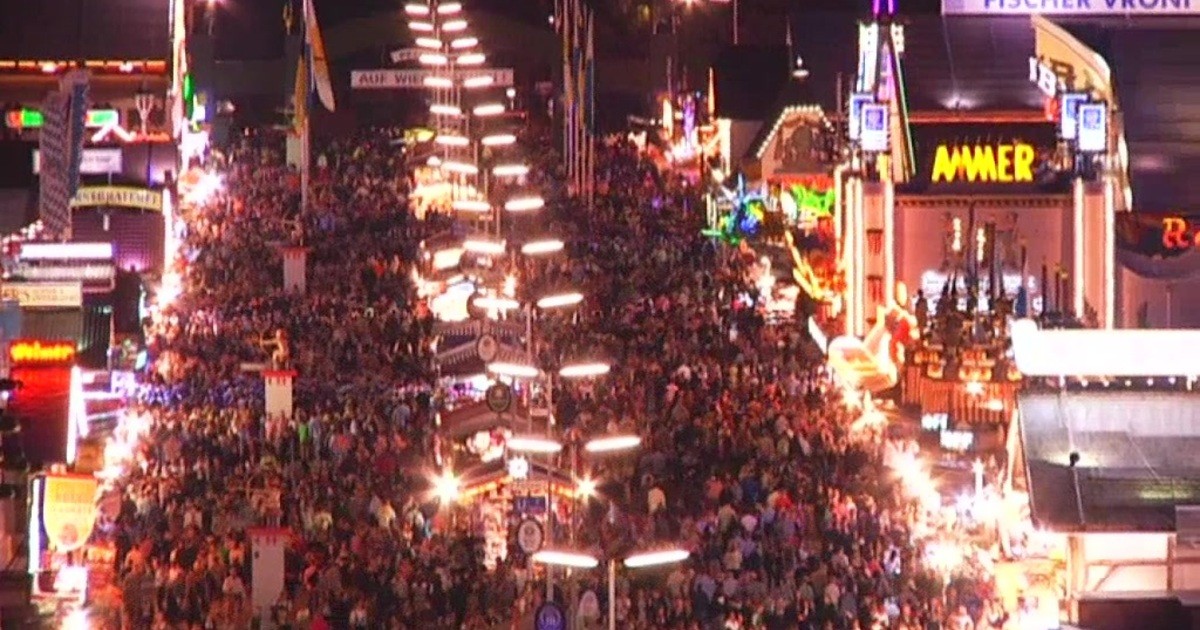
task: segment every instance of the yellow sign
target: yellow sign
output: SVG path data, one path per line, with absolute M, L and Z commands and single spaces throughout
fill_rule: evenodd
M 15 301 L 22 307 L 31 308 L 76 308 L 82 305 L 82 287 L 80 282 L 63 282 L 33 283 L 15 282 L 0 284 L 0 300 Z
M 79 189 L 70 204 L 72 208 L 106 206 L 133 208 L 155 211 L 161 211 L 163 206 L 162 191 L 130 187 L 114 186 L 98 186 L 96 187 L 84 187 Z
M 95 477 L 80 475 L 46 475 L 42 508 L 42 522 L 49 541 L 58 552 L 68 552 L 79 548 L 86 544 L 93 530 L 96 514 L 96 496 L 98 485 Z
M 938 146 L 935 154 L 931 178 L 932 183 L 954 183 L 958 182 L 981 183 L 1028 183 L 1034 181 L 1033 167 L 1037 152 L 1031 144 L 1019 142 L 995 145 L 953 145 L 943 144 Z

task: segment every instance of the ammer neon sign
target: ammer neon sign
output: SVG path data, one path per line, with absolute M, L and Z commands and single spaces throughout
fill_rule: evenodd
M 1020 142 L 994 145 L 980 144 L 967 144 L 963 145 L 941 144 L 936 148 L 931 175 L 931 183 L 1026 183 L 1034 181 L 1033 168 L 1036 157 L 1036 150 L 1032 145 Z

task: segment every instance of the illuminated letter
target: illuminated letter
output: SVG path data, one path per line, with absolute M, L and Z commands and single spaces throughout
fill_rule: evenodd
M 965 155 L 964 160 L 967 164 L 968 181 L 992 182 L 997 180 L 997 170 L 995 156 L 992 146 L 975 145 L 973 155 Z M 963 151 L 970 151 L 969 147 Z
M 938 146 L 935 155 L 934 163 L 932 171 L 932 183 L 944 182 L 949 183 L 955 180 L 960 164 L 961 157 L 957 147 L 952 154 L 949 148 L 944 144 Z
M 1015 180 L 1019 182 L 1031 182 L 1034 180 L 1033 175 L 1033 165 L 1035 158 L 1035 150 L 1031 145 L 1023 143 L 1015 144 L 1014 169 Z
M 1176 217 L 1168 217 L 1163 219 L 1163 236 L 1162 238 L 1163 246 L 1168 249 L 1187 249 L 1191 241 L 1185 236 L 1188 228 L 1187 222 L 1184 219 Z
M 1012 168 L 1013 145 L 999 145 L 997 164 L 997 181 L 1007 183 L 1011 183 L 1013 180 Z

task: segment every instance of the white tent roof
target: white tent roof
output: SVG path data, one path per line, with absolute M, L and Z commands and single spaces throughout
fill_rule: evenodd
M 1200 330 L 1153 330 L 1131 329 L 1113 330 L 1069 329 L 1040 330 L 1032 319 L 1015 322 L 1012 328 L 1012 344 L 1017 367 L 1023 375 L 1037 377 L 1109 377 L 1118 376 L 1141 377 L 1172 376 L 1191 377 L 1200 376 Z

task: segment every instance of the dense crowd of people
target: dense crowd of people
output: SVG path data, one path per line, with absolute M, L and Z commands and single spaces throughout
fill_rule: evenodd
M 446 230 L 451 220 L 434 212 L 418 218 L 408 209 L 404 159 L 385 132 L 323 146 L 309 207 L 301 212 L 297 175 L 284 164 L 281 140 L 249 135 L 211 159 L 210 168 L 224 176 L 222 192 L 184 211 L 185 292 L 147 327 L 154 364 L 139 411 L 152 421 L 121 487 L 123 501 L 113 530 L 126 628 L 248 628 L 252 618 L 249 528 L 286 525 L 294 534 L 287 557 L 285 589 L 267 615 L 281 628 L 506 628 L 524 622 L 546 591 L 519 553 L 488 571 L 480 560 L 478 537 L 440 517 L 424 476 L 434 465 L 436 382 L 431 357 L 432 315 L 419 305 L 410 274 L 421 239 Z M 1001 628 L 1006 622 L 987 593 L 974 585 L 950 588 L 927 570 L 909 540 L 910 502 L 882 467 L 879 434 L 851 432 L 851 417 L 802 328 L 764 318 L 754 276 L 756 255 L 703 237 L 698 197 L 686 178 L 660 171 L 630 144 L 614 141 L 600 152 L 597 203 L 588 208 L 552 189 L 547 218 L 568 245 L 563 257 L 528 280 L 550 284 L 566 279 L 588 291 L 576 317 L 545 320 L 538 352 L 553 359 L 585 352 L 611 358 L 613 372 L 591 383 L 565 385 L 554 402 L 566 439 L 634 431 L 645 438 L 637 455 L 586 462 L 601 491 L 574 523 L 579 544 L 612 558 L 660 544 L 689 549 L 689 560 L 667 569 L 622 573 L 617 591 L 617 622 L 625 628 Z M 262 378 L 244 367 L 268 361 L 282 343 L 296 376 L 294 417 L 264 417 Z M 596 577 L 585 573 L 560 592 L 580 627 L 600 627 L 608 593 Z M 303 294 L 283 291 L 277 244 L 302 242 L 308 249 L 308 289 Z M 552 173 L 554 156 L 545 155 L 540 166 Z

